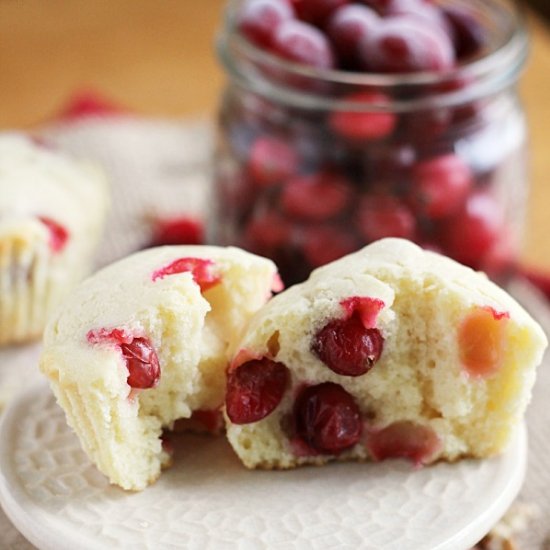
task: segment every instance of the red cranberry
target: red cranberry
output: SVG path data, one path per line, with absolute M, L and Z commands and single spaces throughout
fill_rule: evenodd
M 246 227 L 245 232 L 245 242 L 246 246 L 258 251 L 270 251 L 288 245 L 292 238 L 293 228 L 291 224 L 282 216 L 275 212 L 267 212 L 262 215 L 252 219 Z
M 133 388 L 145 389 L 155 387 L 160 379 L 160 367 L 157 355 L 147 338 L 136 338 L 129 344 L 121 344 L 120 347 L 122 354 L 126 362 L 129 374 L 127 381 L 129 385 Z
M 276 55 L 293 62 L 322 69 L 331 69 L 334 65 L 334 57 L 330 43 L 323 33 L 309 24 L 293 20 L 285 22 L 278 27 L 275 34 L 272 50 Z
M 376 111 L 372 110 L 363 112 L 359 109 L 389 104 L 389 98 L 384 94 L 376 92 L 361 92 L 349 96 L 343 99 L 347 101 L 357 103 L 358 107 L 358 111 L 335 111 L 330 115 L 329 124 L 332 130 L 337 134 L 351 141 L 365 142 L 382 139 L 388 136 L 392 133 L 396 126 L 397 118 L 395 114 L 390 112 Z
M 335 373 L 346 376 L 360 376 L 368 372 L 379 359 L 383 351 L 384 339 L 377 328 L 365 328 L 359 313 L 355 313 L 347 319 L 338 319 L 330 322 L 317 332 L 311 346 L 312 352 Z
M 285 21 L 292 19 L 294 14 L 291 5 L 285 0 L 249 0 L 241 7 L 238 19 L 238 26 L 240 31 L 253 43 L 261 47 L 270 47 L 273 41 L 273 35 L 280 24 Z
M 184 244 L 197 245 L 204 243 L 204 228 L 202 222 L 193 218 L 183 217 L 175 217 L 155 220 L 153 230 L 152 246 L 171 245 L 182 245 Z
M 303 244 L 304 255 L 309 264 L 314 268 L 324 265 L 342 257 L 356 250 L 359 246 L 357 240 L 349 231 L 336 226 L 316 226 L 308 228 L 304 231 Z
M 226 405 L 227 415 L 234 424 L 246 424 L 259 421 L 269 415 L 279 404 L 290 382 L 290 372 L 284 364 L 264 358 L 257 360 L 251 360 L 230 371 L 227 378 Z
M 87 335 L 88 342 L 92 344 L 110 343 L 118 346 L 126 363 L 128 374 L 127 382 L 130 387 L 137 389 L 147 389 L 155 387 L 159 381 L 161 372 L 158 357 L 149 339 L 142 337 L 134 337 L 123 329 L 101 329 L 89 331 Z
M 404 114 L 401 118 L 401 127 L 405 139 L 415 143 L 419 146 L 425 146 L 429 149 L 434 139 L 440 136 L 447 130 L 454 120 L 454 110 L 447 108 L 439 108 L 437 109 L 430 109 L 414 112 Z
M 452 45 L 446 35 L 416 19 L 401 17 L 396 17 L 384 21 L 373 35 L 360 45 L 360 54 L 363 65 L 369 70 L 384 73 L 407 73 L 427 71 L 442 71 L 452 68 L 454 64 L 454 53 Z
M 379 431 L 369 434 L 367 442 L 367 446 L 374 460 L 379 461 L 392 458 L 405 458 L 411 460 L 418 466 L 429 462 L 441 446 L 441 441 L 433 429 L 427 426 L 422 426 L 410 421 L 403 421 L 394 423 Z
M 280 183 L 296 172 L 298 164 L 298 159 L 294 150 L 286 143 L 278 138 L 270 137 L 261 137 L 255 141 L 250 152 L 248 167 L 249 174 L 253 183 L 258 186 L 265 187 Z
M 349 0 L 291 0 L 298 17 L 304 21 L 320 26 L 324 25 L 328 18 L 339 8 L 349 3 Z
M 57 253 L 62 251 L 66 246 L 69 239 L 69 232 L 64 226 L 52 219 L 44 216 L 39 216 L 38 218 L 43 225 L 49 230 L 50 236 L 50 246 L 53 252 Z
M 293 410 L 296 436 L 312 449 L 313 453 L 330 454 L 338 454 L 354 446 L 359 442 L 362 431 L 362 424 L 359 409 L 352 396 L 339 385 L 328 382 L 322 384 L 305 388 L 298 396 L 295 402 Z
M 461 158 L 452 154 L 437 157 L 418 163 L 412 171 L 413 186 L 411 190 L 413 203 L 418 211 L 433 219 L 449 216 L 461 208 L 473 184 L 473 179 L 471 171 Z
M 357 215 L 357 224 L 360 232 L 367 242 L 371 242 L 386 237 L 398 237 L 408 239 L 414 239 L 416 232 L 416 220 L 409 207 L 397 198 L 386 195 L 365 195 L 359 204 Z
M 313 175 L 295 177 L 288 181 L 281 191 L 281 206 L 286 213 L 294 217 L 311 221 L 324 221 L 335 217 L 343 213 L 350 203 L 352 196 L 352 189 L 347 179 L 337 174 L 330 172 L 321 172 Z
M 484 192 L 475 192 L 468 198 L 463 208 L 452 218 L 447 221 L 442 229 L 442 240 L 446 253 L 461 262 L 476 268 L 485 256 L 497 242 L 503 229 L 503 216 L 499 205 L 493 197 Z
M 480 53 L 486 42 L 486 35 L 485 30 L 481 24 L 468 9 L 458 5 L 456 6 L 448 6 L 442 7 L 442 11 L 448 22 L 453 32 L 453 40 L 457 58 L 462 60 Z
M 361 4 L 365 4 L 378 12 L 378 13 L 383 14 L 388 7 L 392 0 L 360 0 Z
M 190 272 L 194 280 L 199 286 L 203 292 L 215 286 L 221 282 L 222 278 L 216 271 L 214 262 L 208 259 L 196 258 L 180 258 L 153 273 L 152 280 L 155 281 L 169 276 L 186 272 Z
M 378 20 L 377 14 L 372 10 L 367 7 L 355 4 L 343 6 L 334 13 L 331 18 L 328 25 L 328 34 L 333 44 L 338 55 L 339 59 L 344 66 L 353 67 L 357 62 L 358 44 L 365 39 L 372 31 Z

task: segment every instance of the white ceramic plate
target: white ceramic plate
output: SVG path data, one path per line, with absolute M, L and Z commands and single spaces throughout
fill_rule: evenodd
M 41 550 L 132 549 L 217 549 L 297 548 L 301 549 L 356 548 L 392 550 L 460 550 L 472 546 L 497 522 L 517 495 L 524 477 L 526 460 L 526 435 L 523 427 L 507 452 L 501 457 L 483 461 L 463 461 L 453 465 L 441 464 L 415 471 L 404 461 L 390 461 L 379 464 L 337 464 L 321 468 L 310 467 L 286 472 L 249 471 L 242 467 L 224 439 L 185 435 L 176 447 L 175 464 L 151 487 L 140 493 L 127 493 L 109 484 L 82 452 L 76 437 L 65 424 L 64 416 L 45 385 L 40 385 L 15 400 L 5 413 L 0 430 L 0 499 L 6 513 L 21 532 Z

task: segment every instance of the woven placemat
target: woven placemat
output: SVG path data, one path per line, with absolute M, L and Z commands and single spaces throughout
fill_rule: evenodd
M 102 244 L 97 257 L 97 267 L 102 266 L 145 246 L 151 240 L 152 218 L 185 215 L 204 218 L 207 211 L 213 141 L 213 132 L 209 122 L 198 120 L 186 122 L 142 119 L 126 116 L 106 118 L 93 118 L 54 125 L 42 130 L 41 135 L 53 144 L 82 157 L 94 160 L 104 166 L 112 183 L 112 206 Z M 512 548 L 510 540 L 514 540 L 519 550 L 550 550 L 547 540 L 550 534 L 550 472 L 548 468 L 550 453 L 550 407 L 546 404 L 550 390 L 550 357 L 547 356 L 540 370 L 532 401 L 527 414 L 529 434 L 529 465 L 527 479 L 519 499 L 483 547 L 490 550 Z M 0 350 L 0 407 L 40 375 L 35 367 L 40 345 Z M 550 310 L 542 297 L 526 284 L 516 281 L 511 290 L 550 334 Z M 35 548 L 24 539 L 0 510 L 0 549 L 27 550 Z

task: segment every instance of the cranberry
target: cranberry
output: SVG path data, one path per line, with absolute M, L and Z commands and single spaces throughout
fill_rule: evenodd
M 372 157 L 368 161 L 372 168 L 371 177 L 381 178 L 383 180 L 394 181 L 406 176 L 416 161 L 416 153 L 415 148 L 410 145 L 393 144 L 389 145 L 383 144 L 383 145 L 371 148 Z
M 324 221 L 335 217 L 343 213 L 350 203 L 352 196 L 352 188 L 347 179 L 337 174 L 330 172 L 321 172 L 313 175 L 295 177 L 288 181 L 283 188 L 281 195 L 281 206 L 286 213 L 294 217 L 312 221 Z
M 450 33 L 451 29 L 447 20 L 443 15 L 439 8 L 423 0 L 390 0 L 384 10 L 384 15 L 392 17 L 401 16 L 408 18 L 413 18 L 418 20 L 429 27 L 433 30 L 437 30 L 445 35 L 446 39 Z
M 476 268 L 482 259 L 498 241 L 503 228 L 503 216 L 498 202 L 490 195 L 481 190 L 470 195 L 462 209 L 442 226 L 442 243 L 447 253 L 457 260 Z
M 384 94 L 377 92 L 361 92 L 349 96 L 343 99 L 350 102 L 357 103 L 358 111 L 335 111 L 330 115 L 329 124 L 332 130 L 337 134 L 351 141 L 365 142 L 382 139 L 388 136 L 392 133 L 396 126 L 397 118 L 394 113 L 373 110 L 361 111 L 361 109 L 366 109 L 383 106 L 389 104 L 389 98 Z
M 290 382 L 290 373 L 285 365 L 266 358 L 251 360 L 230 371 L 227 378 L 226 405 L 227 415 L 234 424 L 246 424 L 259 421 L 269 415 L 279 404 Z
M 392 0 L 359 0 L 361 1 L 361 3 L 365 4 L 373 9 L 378 11 L 381 14 L 385 13 L 385 12 Z
M 357 223 L 359 231 L 366 240 L 370 242 L 386 237 L 398 237 L 408 239 L 414 239 L 416 232 L 416 220 L 409 207 L 397 198 L 387 195 L 365 195 L 359 204 L 357 215 Z
M 458 336 L 458 343 L 461 363 L 468 374 L 478 377 L 487 377 L 497 372 L 502 365 L 505 353 L 506 321 L 509 317 L 509 312 L 498 312 L 490 307 L 478 307 L 468 314 L 459 327 Z
M 360 315 L 357 312 L 347 319 L 338 319 L 330 322 L 317 332 L 311 346 L 312 352 L 336 374 L 356 377 L 367 373 L 379 359 L 383 351 L 384 339 L 377 328 L 365 328 Z
M 405 458 L 411 460 L 418 466 L 429 462 L 441 446 L 441 441 L 431 427 L 419 425 L 410 421 L 402 421 L 394 423 L 379 431 L 369 434 L 367 442 L 367 446 L 374 460 L 380 461 L 391 458 Z
M 342 65 L 353 68 L 356 64 L 358 49 L 358 44 L 365 39 L 373 30 L 378 21 L 378 17 L 376 13 L 367 7 L 355 4 L 343 6 L 334 13 L 331 18 L 328 25 L 328 34 L 334 46 Z
M 149 339 L 142 337 L 134 337 L 123 329 L 101 329 L 89 331 L 87 335 L 88 342 L 92 344 L 110 343 L 118 346 L 126 363 L 128 374 L 127 382 L 129 386 L 135 389 L 147 389 L 155 387 L 159 381 L 161 372 L 158 357 Z
M 359 245 L 355 237 L 347 230 L 334 226 L 323 225 L 307 228 L 304 233 L 303 242 L 304 255 L 306 259 L 312 267 L 317 267 L 324 265 L 342 257 L 356 250 Z
M 248 170 L 252 181 L 256 186 L 265 187 L 280 183 L 292 175 L 296 171 L 298 164 L 297 154 L 288 144 L 278 138 L 270 137 L 260 137 L 254 143 L 251 149 L 248 164 Z
M 293 18 L 293 10 L 289 3 L 285 0 L 249 0 L 241 7 L 238 19 L 238 26 L 240 31 L 253 43 L 261 47 L 270 47 L 273 41 L 273 36 L 279 25 L 283 22 Z
M 349 0 L 291 0 L 298 17 L 304 21 L 320 26 L 324 25 L 331 15 L 339 8 L 349 3 Z
M 429 150 L 434 139 L 440 137 L 447 130 L 454 120 L 454 114 L 455 110 L 448 108 L 439 108 L 435 109 L 428 109 L 416 112 L 406 113 L 401 118 L 401 127 L 405 139 L 417 144 L 417 146 L 424 146 Z
M 362 424 L 359 409 L 352 396 L 339 385 L 329 382 L 303 389 L 296 399 L 293 410 L 296 436 L 312 449 L 314 453 L 331 454 L 338 454 L 354 446 L 359 442 L 362 431 Z
M 204 229 L 202 221 L 187 217 L 176 217 L 172 218 L 161 218 L 154 221 L 153 232 L 152 246 L 169 245 L 180 245 L 184 244 L 197 245 L 204 243 Z
M 427 71 L 442 71 L 452 68 L 455 60 L 453 48 L 449 38 L 444 34 L 420 21 L 412 18 L 398 17 L 385 20 L 379 27 L 376 32 L 360 44 L 360 56 L 363 64 L 368 70 L 384 73 L 407 73 Z
M 471 171 L 461 158 L 452 154 L 437 157 L 418 163 L 412 171 L 413 186 L 411 190 L 413 203 L 418 211 L 433 219 L 449 216 L 461 208 L 473 184 L 473 179 Z
M 215 263 L 211 260 L 199 258 L 180 258 L 153 273 L 152 278 L 153 281 L 164 278 L 168 276 L 187 272 L 191 273 L 194 280 L 199 286 L 202 292 L 206 291 L 220 283 L 222 279 L 215 269 Z
M 270 212 L 259 213 L 259 215 L 251 220 L 245 228 L 245 242 L 246 246 L 254 251 L 263 252 L 269 252 L 281 247 L 288 245 L 292 238 L 293 228 L 289 221 L 275 211 L 268 211 Z
M 453 40 L 457 58 L 462 60 L 480 53 L 486 42 L 486 35 L 485 30 L 481 24 L 468 9 L 458 5 L 456 6 L 448 6 L 442 7 L 442 11 L 449 25 L 453 32 Z
M 280 25 L 276 31 L 272 48 L 273 53 L 283 58 L 293 62 L 322 69 L 331 69 L 334 65 L 334 57 L 331 46 L 324 34 L 314 27 L 306 23 L 294 20 L 290 20 Z
M 69 232 L 64 226 L 49 217 L 39 216 L 38 218 L 43 225 L 47 228 L 50 234 L 50 246 L 53 252 L 57 253 L 63 251 L 67 244 L 69 239 Z

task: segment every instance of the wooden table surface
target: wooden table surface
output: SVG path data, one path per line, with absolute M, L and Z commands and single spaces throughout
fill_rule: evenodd
M 214 113 L 224 78 L 213 53 L 213 38 L 220 21 L 224 0 L 49 0 L 0 0 L 0 128 L 29 127 L 51 119 L 73 91 L 87 87 L 95 89 L 145 115 L 177 116 Z M 550 33 L 540 21 L 533 17 L 531 22 L 533 41 L 531 58 L 520 87 L 530 121 L 532 141 L 532 191 L 524 258 L 531 264 L 550 269 L 550 129 Z

